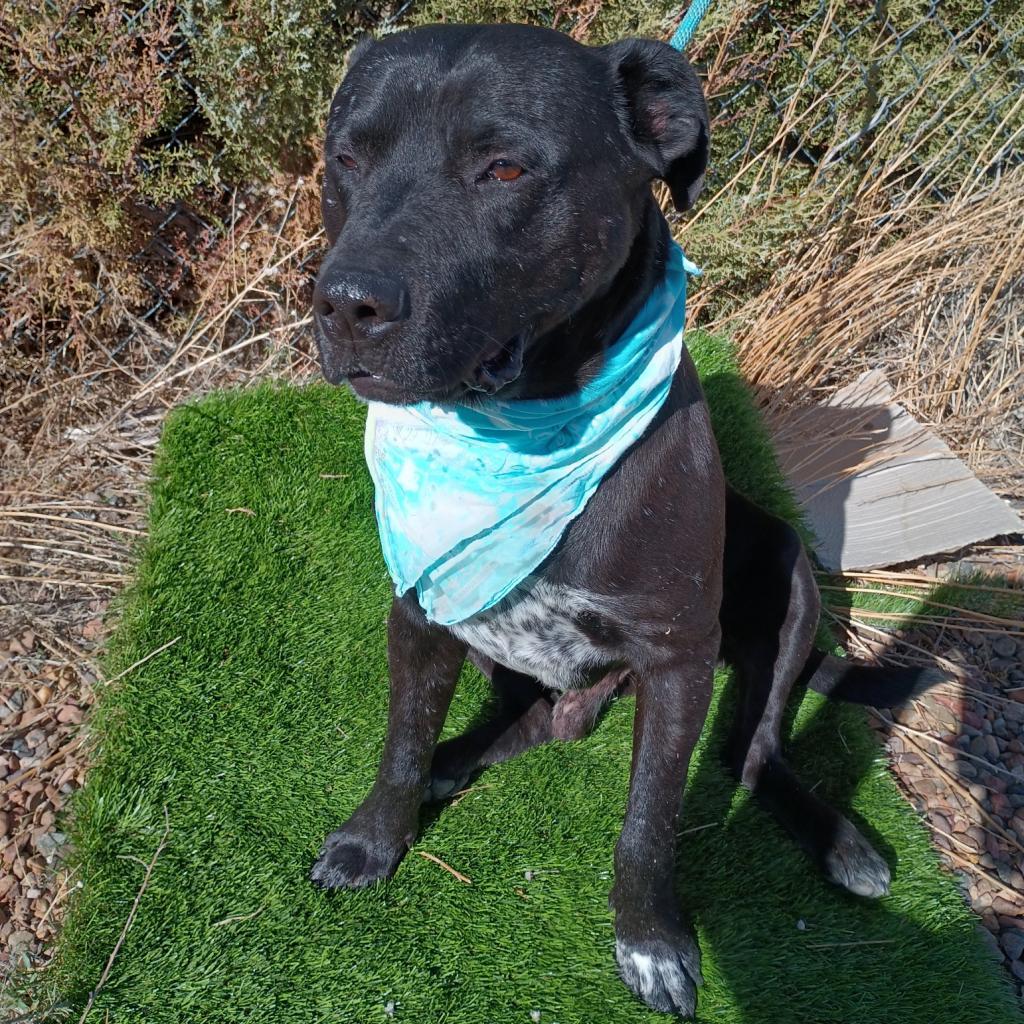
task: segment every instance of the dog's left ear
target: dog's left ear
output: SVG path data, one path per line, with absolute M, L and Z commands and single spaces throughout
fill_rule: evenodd
M 703 188 L 709 145 L 709 120 L 706 102 L 696 74 L 685 57 L 667 44 L 644 39 L 626 39 L 603 48 L 612 69 L 619 118 L 627 135 L 654 175 L 668 184 L 676 208 L 681 211 L 692 207 Z

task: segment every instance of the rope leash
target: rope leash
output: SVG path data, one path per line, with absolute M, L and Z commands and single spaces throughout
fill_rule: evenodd
M 693 0 L 668 44 L 681 52 L 690 42 L 698 26 L 710 7 L 711 0 Z

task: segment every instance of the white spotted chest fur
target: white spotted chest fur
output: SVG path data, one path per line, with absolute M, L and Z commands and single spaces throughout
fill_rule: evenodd
M 499 604 L 450 627 L 452 632 L 471 647 L 507 667 L 538 679 L 547 686 L 560 691 L 587 685 L 593 675 L 621 658 L 621 639 L 606 624 L 609 618 L 609 599 L 531 577 Z

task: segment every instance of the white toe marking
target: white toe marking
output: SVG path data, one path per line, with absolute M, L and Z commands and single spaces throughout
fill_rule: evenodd
M 649 997 L 655 990 L 659 979 L 663 986 L 673 993 L 680 994 L 686 991 L 689 979 L 678 963 L 675 958 L 658 956 L 639 952 L 617 943 L 616 948 L 617 958 L 625 971 L 629 974 L 635 975 L 635 982 L 642 997 Z
M 654 963 L 653 959 L 650 955 L 633 952 L 630 955 L 639 976 L 639 983 L 642 989 L 645 993 L 650 991 L 653 987 L 654 979 Z

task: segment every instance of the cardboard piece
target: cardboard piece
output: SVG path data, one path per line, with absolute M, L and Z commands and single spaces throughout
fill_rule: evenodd
M 882 373 L 870 370 L 819 407 L 793 412 L 778 427 L 775 438 L 781 465 L 802 504 L 818 540 L 817 554 L 824 567 L 832 571 L 869 569 L 922 560 L 1000 535 L 1022 532 L 1024 524 L 1015 512 L 975 477 L 968 467 L 936 436 L 893 401 L 893 390 Z

